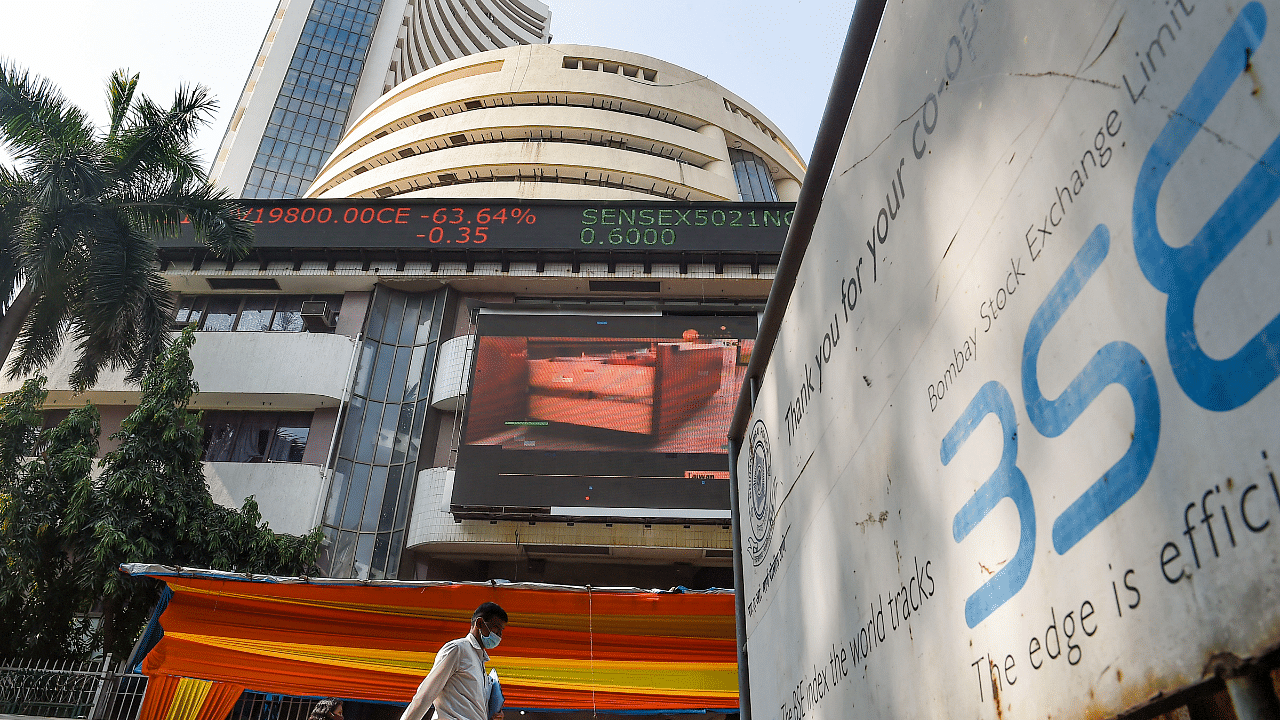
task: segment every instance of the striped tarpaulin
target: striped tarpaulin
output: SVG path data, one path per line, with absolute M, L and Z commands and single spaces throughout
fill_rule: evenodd
M 549 710 L 644 711 L 730 709 L 738 705 L 733 604 L 731 592 L 663 592 L 520 584 L 332 581 L 265 578 L 152 566 L 126 566 L 128 572 L 164 580 L 174 594 L 159 620 L 164 635 L 142 663 L 142 671 L 151 676 L 175 676 L 231 683 L 262 692 L 407 703 L 444 642 L 467 634 L 473 609 L 485 601 L 498 602 L 511 618 L 501 646 L 492 652 L 489 665 L 499 673 L 508 707 Z

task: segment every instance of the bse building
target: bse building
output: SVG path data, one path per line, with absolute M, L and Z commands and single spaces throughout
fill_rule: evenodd
M 252 139 L 238 110 L 228 132 L 231 147 L 267 147 L 229 183 L 235 159 L 225 146 L 213 169 L 223 183 L 258 198 L 281 177 L 299 178 L 300 199 L 246 199 L 258 239 L 250 257 L 228 263 L 183 240 L 165 241 L 161 268 L 175 295 L 175 326 L 194 326 L 195 408 L 205 411 L 205 473 L 216 501 L 235 506 L 252 494 L 273 529 L 300 534 L 321 525 L 326 538 L 322 570 L 334 577 L 471 580 L 504 579 L 592 585 L 732 587 L 726 431 L 803 176 L 804 164 L 782 132 L 744 99 L 699 75 L 649 56 L 594 47 L 530 42 L 431 64 L 364 103 L 310 176 L 274 157 L 282 137 Z M 137 401 L 138 388 L 109 373 L 81 398 L 71 395 L 67 355 L 49 369 L 50 409 L 73 407 L 89 399 L 102 409 L 104 442 Z M 413 56 L 425 45 L 405 40 Z

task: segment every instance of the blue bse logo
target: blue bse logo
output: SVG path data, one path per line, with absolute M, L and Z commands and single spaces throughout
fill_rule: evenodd
M 769 440 L 765 425 L 761 419 L 753 424 L 749 437 L 748 479 L 749 505 L 749 535 L 746 542 L 754 565 L 759 566 L 764 562 L 770 548 L 773 533 L 776 490 L 776 479 L 772 473 Z

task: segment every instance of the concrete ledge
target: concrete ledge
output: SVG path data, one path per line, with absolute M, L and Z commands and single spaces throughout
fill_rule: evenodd
M 254 495 L 262 515 L 274 532 L 301 535 L 312 530 L 317 505 L 325 488 L 323 467 L 316 465 L 289 463 L 249 463 L 205 462 L 204 466 L 206 481 L 214 501 L 225 507 L 240 508 L 247 496 Z
M 307 410 L 337 405 L 346 388 L 355 341 L 351 338 L 335 334 L 264 332 L 199 332 L 191 351 L 194 373 L 200 392 L 193 400 L 192 408 L 214 408 L 280 410 Z M 95 386 L 79 396 L 72 392 L 69 379 L 76 357 L 73 346 L 66 345 L 45 372 L 49 393 L 47 407 L 79 406 L 85 402 L 110 405 L 137 405 L 140 387 L 126 381 L 124 370 L 104 370 Z M 0 379 L 0 394 L 20 388 L 22 380 Z

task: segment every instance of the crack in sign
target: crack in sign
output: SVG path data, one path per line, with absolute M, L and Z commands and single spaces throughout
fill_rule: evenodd
M 1092 62 L 1084 69 L 1087 70 L 1097 63 L 1105 53 L 1112 43 L 1117 37 L 1125 16 L 1128 13 L 1122 13 L 1113 32 L 1102 49 Z
M 1120 89 L 1120 85 L 1097 79 L 1084 77 L 1072 74 L 1053 71 L 1046 71 L 1037 73 L 1010 73 L 1011 76 L 1034 78 L 1045 77 L 1059 77 L 1101 85 L 1115 89 Z

